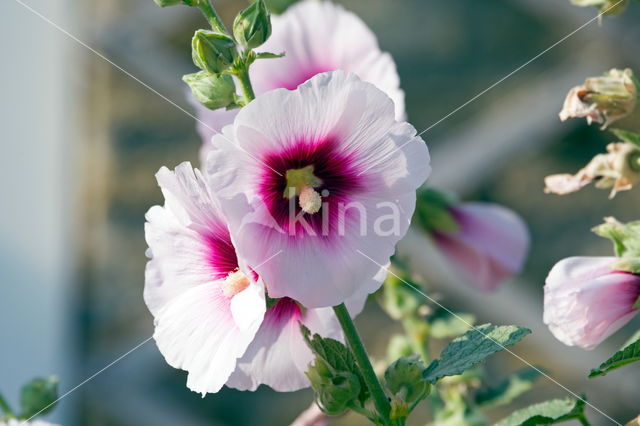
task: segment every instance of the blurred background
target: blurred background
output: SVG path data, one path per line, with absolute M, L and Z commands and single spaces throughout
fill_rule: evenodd
M 163 165 L 173 167 L 187 159 L 197 164 L 198 139 L 193 119 L 141 84 L 138 79 L 177 104 L 189 109 L 180 77 L 194 69 L 190 59 L 190 39 L 194 29 L 206 27 L 196 10 L 185 7 L 160 9 L 150 0 L 5 0 L 0 3 L 1 158 L 0 177 L 0 391 L 14 404 L 21 384 L 35 376 L 58 374 L 63 394 L 152 335 L 152 319 L 142 300 L 145 243 L 143 229 L 145 210 L 163 201 L 153 175 Z M 570 255 L 610 255 L 611 246 L 587 230 L 611 214 L 624 221 L 638 218 L 639 190 L 629 191 L 608 202 L 607 192 L 588 188 L 575 195 L 560 197 L 543 194 L 543 177 L 549 173 L 575 172 L 612 139 L 580 120 L 560 124 L 557 116 L 567 89 L 612 67 L 639 69 L 640 6 L 633 4 L 623 16 L 594 22 L 464 108 L 439 123 L 443 117 L 596 15 L 596 10 L 573 7 L 566 0 L 394 0 L 352 0 L 340 2 L 360 16 L 378 35 L 381 47 L 394 55 L 407 99 L 410 122 L 421 131 L 439 122 L 423 135 L 433 155 L 432 185 L 457 192 L 465 198 L 495 201 L 514 209 L 528 221 L 534 241 L 525 273 L 489 296 L 461 286 L 433 255 L 425 238 L 413 232 L 399 245 L 449 308 L 476 313 L 479 322 L 526 325 L 535 332 L 514 350 L 577 393 L 588 393 L 590 402 L 623 424 L 639 413 L 640 375 L 634 366 L 588 381 L 585 375 L 618 348 L 640 324 L 637 320 L 592 352 L 566 347 L 554 339 L 542 323 L 542 285 L 553 263 Z M 186 373 L 169 368 L 151 340 L 63 399 L 49 419 L 68 425 L 285 425 L 313 401 L 310 390 L 282 395 L 263 388 L 253 394 L 228 390 L 202 398 L 185 387 Z M 357 322 L 373 355 L 383 355 L 389 333 L 398 327 L 372 302 Z M 519 407 L 568 393 L 546 379 L 540 379 L 535 390 L 515 404 Z M 503 353 L 488 363 L 488 371 L 512 372 L 524 366 L 515 358 Z M 239 0 L 214 1 L 227 24 L 247 2 Z M 424 424 L 428 417 L 425 409 L 417 411 L 409 424 Z M 612 423 L 590 409 L 586 410 L 596 426 Z M 360 418 L 346 416 L 335 424 L 359 424 Z M 494 421 L 507 413 L 496 411 Z

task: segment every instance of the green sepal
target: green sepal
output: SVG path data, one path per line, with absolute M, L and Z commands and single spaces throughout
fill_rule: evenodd
M 51 411 L 54 407 L 58 398 L 58 387 L 59 379 L 54 376 L 46 378 L 36 378 L 28 383 L 21 389 L 20 400 L 21 411 L 20 418 L 27 419 L 36 415 L 45 414 Z
M 451 212 L 451 208 L 457 204 L 457 200 L 453 197 L 440 191 L 430 188 L 425 188 L 418 191 L 417 198 L 416 208 L 413 219 L 415 224 L 428 233 L 437 232 L 452 234 L 459 232 L 460 226 L 454 216 Z
M 628 272 L 634 274 L 640 274 L 640 257 L 635 257 L 633 258 L 623 258 L 618 261 L 611 266 L 612 269 L 618 271 L 623 271 Z
M 607 217 L 604 224 L 599 225 L 591 230 L 598 235 L 610 239 L 613 243 L 616 256 L 623 258 L 629 258 L 640 257 L 640 221 L 635 221 L 624 224 L 611 217 Z
M 158 6 L 163 7 L 171 6 L 181 4 L 184 2 L 181 0 L 154 0 L 154 1 Z
M 235 101 L 236 97 L 235 89 L 235 85 L 231 76 L 223 74 L 210 74 L 205 71 L 200 72 L 183 76 L 183 80 L 190 88 L 196 100 L 208 108 L 213 110 L 226 107 Z
M 640 297 L 638 297 L 638 298 L 632 307 L 634 309 L 639 309 L 640 311 Z
M 244 10 L 239 13 L 236 17 L 233 24 L 233 30 L 234 36 L 238 43 L 248 50 L 258 47 L 264 43 L 268 39 L 271 34 L 271 25 L 269 12 L 263 0 L 257 0 Z
M 635 146 L 640 149 L 640 134 L 633 132 L 621 129 L 615 128 L 608 129 L 618 138 L 622 141 L 629 143 Z
M 235 43 L 229 36 L 212 31 L 200 29 L 196 31 L 192 39 L 192 58 L 195 65 L 201 69 L 212 74 L 222 73 L 231 67 L 238 56 Z
M 270 12 L 274 14 L 281 14 L 286 11 L 286 9 L 300 0 L 264 0 Z

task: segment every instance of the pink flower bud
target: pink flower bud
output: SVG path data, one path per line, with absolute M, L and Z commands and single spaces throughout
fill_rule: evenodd
M 474 202 L 462 204 L 452 208 L 451 211 L 459 225 L 459 229 L 454 233 L 434 232 L 434 238 L 440 249 L 457 270 L 458 274 L 471 285 L 481 290 L 488 291 L 494 291 L 500 283 L 511 276 L 520 272 L 523 266 L 529 246 L 529 235 L 525 224 L 517 215 L 510 210 L 495 204 Z
M 546 280 L 544 302 L 544 322 L 557 339 L 569 346 L 579 346 L 586 349 L 592 349 L 627 323 L 639 311 L 633 307 L 640 295 L 640 276 L 611 269 L 611 265 L 620 260 L 615 257 L 571 257 L 560 261 L 551 270 Z

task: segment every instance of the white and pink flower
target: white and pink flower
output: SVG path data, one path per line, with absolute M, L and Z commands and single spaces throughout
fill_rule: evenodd
M 156 176 L 165 198 L 165 206 L 153 206 L 146 215 L 145 231 L 151 260 L 147 264 L 144 295 L 146 304 L 155 318 L 155 341 L 170 366 L 188 371 L 187 386 L 198 393 L 216 393 L 224 385 L 243 390 L 255 390 L 261 383 L 280 391 L 293 391 L 309 385 L 304 372 L 313 357 L 303 340 L 299 327 L 300 322 L 323 336 L 337 338 L 341 336 L 339 325 L 331 309 L 304 309 L 291 299 L 269 300 L 268 309 L 263 281 L 246 261 L 237 255 L 224 218 L 213 195 L 198 170 L 194 170 L 189 163 L 181 163 L 174 172 L 162 167 Z M 364 298 L 350 302 L 350 313 L 357 314 L 364 306 Z M 267 264 L 276 253 L 267 250 L 259 262 Z
M 295 90 L 277 89 L 260 96 L 240 111 L 232 126 L 225 127 L 222 134 L 214 137 L 206 168 L 209 183 L 219 197 L 236 249 L 250 265 L 258 265 L 266 257 L 279 252 L 283 253 L 269 262 L 254 268 L 267 285 L 271 297 L 290 297 L 308 307 L 335 306 L 354 296 L 363 296 L 378 289 L 385 275 L 382 265 L 387 265 L 398 241 L 406 232 L 415 207 L 416 191 L 430 173 L 428 149 L 411 124 L 395 121 L 394 103 L 380 90 L 352 74 L 336 71 L 315 76 Z
M 362 79 L 375 85 L 389 96 L 394 101 L 397 120 L 403 120 L 405 116 L 404 93 L 400 88 L 400 83 L 395 64 L 391 56 L 380 49 L 375 35 L 358 16 L 329 1 L 306 0 L 292 6 L 280 16 L 272 16 L 272 34 L 265 44 L 260 47 L 260 51 L 278 53 L 285 52 L 284 58 L 258 60 L 251 65 L 250 75 L 256 95 L 278 88 L 294 89 L 316 74 L 336 70 L 342 70 L 354 73 Z M 222 127 L 233 122 L 238 110 L 210 110 L 196 103 L 198 122 L 198 130 L 203 140 L 201 159 L 203 163 L 209 150 L 211 137 L 221 131 Z
M 500 283 L 521 271 L 527 256 L 529 245 L 529 235 L 526 225 L 522 219 L 512 211 L 497 204 L 477 202 L 461 203 L 449 209 L 458 224 L 459 228 L 455 233 L 447 233 L 434 231 L 433 236 L 436 244 L 459 275 L 470 285 L 484 291 L 494 291 Z
M 544 322 L 557 339 L 569 346 L 579 346 L 586 349 L 592 349 L 627 323 L 638 313 L 638 309 L 634 309 L 634 305 L 640 296 L 640 276 L 625 272 L 613 270 L 611 266 L 620 260 L 614 257 L 571 257 L 560 261 L 551 270 L 546 280 L 544 302 Z

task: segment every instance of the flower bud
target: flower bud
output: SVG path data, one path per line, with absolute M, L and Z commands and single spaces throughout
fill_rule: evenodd
M 416 354 L 412 356 L 400 358 L 389 366 L 384 374 L 385 382 L 387 390 L 393 395 L 408 404 L 411 404 L 427 396 L 430 390 L 430 385 L 423 376 L 424 366 Z
M 583 85 L 575 87 L 569 92 L 565 100 L 562 110 L 559 115 L 562 121 L 572 118 L 586 117 L 588 123 L 596 122 L 602 124 L 603 129 L 612 123 L 630 114 L 635 109 L 637 98 L 637 90 L 632 71 L 628 69 L 623 70 L 613 69 L 599 77 L 587 78 Z
M 263 44 L 269 37 L 271 33 L 271 27 L 270 16 L 266 6 L 263 0 L 258 0 L 252 4 L 246 9 L 240 12 L 234 20 L 233 31 L 235 39 L 246 49 L 253 49 Z
M 317 356 L 314 364 L 310 365 L 307 374 L 313 388 L 317 395 L 319 405 L 323 412 L 329 415 L 339 415 L 346 411 L 352 401 L 358 398 L 361 390 L 359 379 L 355 374 L 347 372 L 340 372 L 332 373 L 324 361 Z
M 570 0 L 573 4 L 581 7 L 594 6 L 598 8 L 600 12 L 604 15 L 617 15 L 623 12 L 626 8 L 628 4 L 628 0 Z
M 204 71 L 183 76 L 183 80 L 190 88 L 195 98 L 203 105 L 212 110 L 229 106 L 234 101 L 235 93 L 235 86 L 232 77 L 228 75 L 220 75 L 210 74 Z
M 182 0 L 154 0 L 154 1 L 158 6 L 163 7 L 171 6 L 181 4 L 182 2 Z
M 211 31 L 207 30 L 197 30 L 192 40 L 192 56 L 194 64 L 203 70 L 213 74 L 220 73 L 228 69 L 233 63 L 237 55 L 235 43 L 229 36 Z
M 633 185 L 640 182 L 640 151 L 634 144 L 623 142 L 607 144 L 607 153 L 597 155 L 582 169 L 574 175 L 564 174 L 550 175 L 545 178 L 545 192 L 565 195 L 577 191 L 591 182 L 596 181 L 596 188 L 612 188 L 610 199 L 616 196 L 617 192 L 631 189 Z

